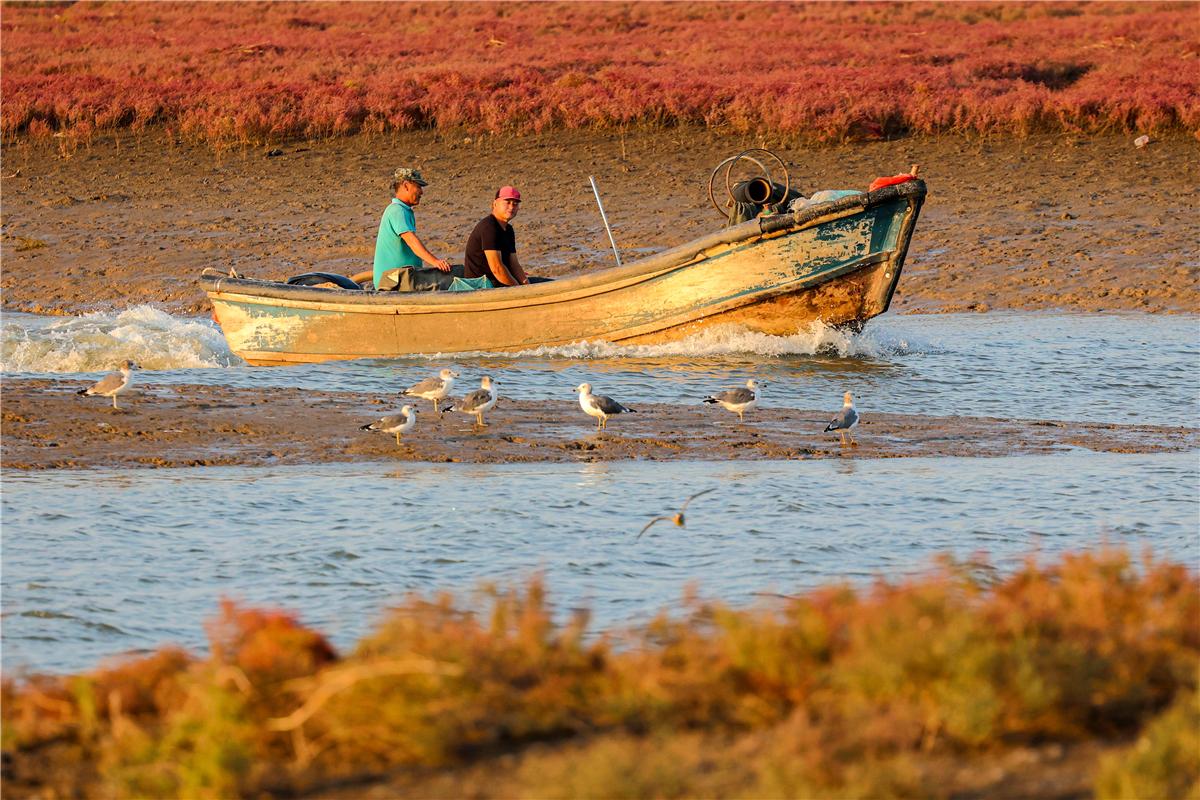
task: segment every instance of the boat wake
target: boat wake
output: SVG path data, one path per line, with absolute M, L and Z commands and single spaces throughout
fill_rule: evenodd
M 219 328 L 207 318 L 173 316 L 153 306 L 142 305 L 118 312 L 98 312 L 76 317 L 51 317 L 11 312 L 4 312 L 0 329 L 0 372 L 41 374 L 84 373 L 111 370 L 127 358 L 147 369 L 160 370 L 232 367 L 245 363 L 231 352 Z M 580 341 L 565 345 L 532 348 L 514 354 L 482 352 L 453 354 L 456 359 L 480 357 L 587 360 L 682 358 L 738 356 L 778 357 L 819 355 L 847 358 L 881 358 L 925 349 L 874 325 L 857 335 L 816 322 L 790 336 L 770 336 L 735 326 L 714 326 L 679 341 L 652 345 L 620 345 L 599 341 Z M 418 356 L 419 359 L 444 359 L 446 355 Z
M 651 345 L 620 345 L 603 342 L 582 341 L 560 346 L 534 348 L 519 352 L 517 356 L 545 358 L 592 359 L 726 356 L 731 355 L 781 356 L 830 355 L 841 357 L 879 357 L 910 352 L 910 341 L 871 327 L 856 335 L 816 321 L 791 336 L 774 336 L 751 331 L 738 326 L 714 326 L 675 342 Z
M 119 312 L 98 312 L 76 317 L 43 317 L 29 314 L 5 313 L 0 331 L 0 371 L 7 373 L 71 373 L 110 370 L 127 358 L 147 369 L 159 370 L 226 367 L 244 363 L 230 351 L 220 330 L 206 318 L 177 317 L 148 305 L 141 305 Z

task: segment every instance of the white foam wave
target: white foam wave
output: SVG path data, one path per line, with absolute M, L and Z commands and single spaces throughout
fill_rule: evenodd
M 588 359 L 684 357 L 704 357 L 734 355 L 755 355 L 773 357 L 796 355 L 836 355 L 842 357 L 875 357 L 907 350 L 907 342 L 870 330 L 855 334 L 816 321 L 791 336 L 774 336 L 751 331 L 739 326 L 713 326 L 678 341 L 651 345 L 618 345 L 605 342 L 579 341 L 567 345 L 540 347 L 522 351 L 516 355 L 521 357 Z
M 0 332 L 0 371 L 43 373 L 90 372 L 112 369 L 125 359 L 133 360 L 146 369 L 158 370 L 225 367 L 241 362 L 229 349 L 222 334 L 214 324 L 202 318 L 179 318 L 147 305 L 140 305 L 118 313 L 93 313 L 77 317 L 43 318 L 22 314 L 5 314 Z

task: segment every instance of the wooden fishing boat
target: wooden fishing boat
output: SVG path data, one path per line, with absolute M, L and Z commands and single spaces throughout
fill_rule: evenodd
M 625 344 L 658 343 L 681 339 L 711 325 L 734 325 L 771 335 L 791 335 L 817 319 L 829 325 L 858 328 L 890 307 L 926 190 L 923 180 L 914 180 L 782 214 L 755 218 L 631 263 L 544 283 L 471 292 L 385 293 L 301 286 L 237 277 L 204 277 L 201 281 L 232 351 L 253 365 L 275 365 L 343 359 L 396 357 L 411 354 L 512 351 L 590 340 Z

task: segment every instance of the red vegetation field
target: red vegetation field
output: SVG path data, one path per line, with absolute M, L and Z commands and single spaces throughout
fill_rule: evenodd
M 1088 769 L 1100 797 L 1195 797 L 1200 788 L 1200 709 L 1195 698 L 1200 652 L 1200 583 L 1188 568 L 1107 552 L 1064 557 L 1057 565 L 1029 565 L 1002 579 L 987 565 L 950 565 L 926 579 L 859 592 L 835 586 L 750 611 L 697 603 L 689 619 L 656 621 L 621 644 L 587 635 L 585 618 L 558 625 L 539 584 L 517 591 L 494 591 L 476 612 L 449 599 L 410 599 L 351 652 L 338 656 L 322 637 L 285 614 L 227 607 L 210 629 L 211 654 L 202 660 L 173 649 L 79 676 L 4 682 L 2 700 L 6 795 L 46 797 L 288 797 L 399 769 L 462 768 L 504 752 L 520 754 L 519 769 L 503 764 L 481 789 L 397 790 L 373 796 L 636 797 L 754 797 L 1081 796 L 1080 788 L 988 791 L 996 759 L 1018 748 L 1017 778 L 1038 766 L 1030 748 L 1069 748 L 1103 740 L 1130 745 Z
M 692 124 L 824 139 L 920 132 L 1022 133 L 1032 130 L 1200 131 L 1200 17 L 1196 3 L 862 4 L 673 4 L 80 3 L 3 4 L 2 136 L 60 134 L 74 136 L 164 126 L 171 134 L 221 144 L 439 127 L 515 133 L 562 128 Z

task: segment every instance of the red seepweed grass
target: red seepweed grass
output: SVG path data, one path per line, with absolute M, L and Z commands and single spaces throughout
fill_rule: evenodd
M 520 765 L 482 795 L 569 796 L 803 795 L 900 796 L 949 794 L 958 778 L 937 773 L 939 759 L 974 760 L 1035 743 L 1128 739 L 1166 709 L 1143 748 L 1105 762 L 1101 790 L 1200 787 L 1200 754 L 1185 751 L 1200 665 L 1200 580 L 1185 567 L 1146 559 L 1136 566 L 1123 551 L 1070 555 L 1047 567 L 1031 562 L 1007 578 L 948 562 L 927 578 L 860 591 L 845 586 L 816 590 L 769 607 L 740 609 L 696 601 L 684 619 L 661 618 L 624 639 L 587 635 L 584 615 L 558 625 L 538 580 L 521 590 L 486 590 L 482 612 L 466 611 L 449 597 L 409 599 L 352 651 L 338 657 L 322 637 L 285 614 L 225 606 L 211 629 L 211 655 L 199 660 L 173 649 L 80 676 L 4 681 L 4 747 L 11 766 L 8 788 L 84 796 L 257 796 L 308 791 L 398 768 L 462 770 L 498 752 L 522 752 Z
M 1200 130 L 1200 49 L 1194 3 L 719 4 L 641 3 L 636 4 L 128 3 L 4 4 L 1 132 L 5 138 L 54 134 L 85 138 L 99 132 L 164 128 L 173 135 L 225 145 L 426 128 L 455 128 L 512 133 L 568 128 L 682 124 L 828 140 L 919 132 L 1023 133 L 1035 130 Z

